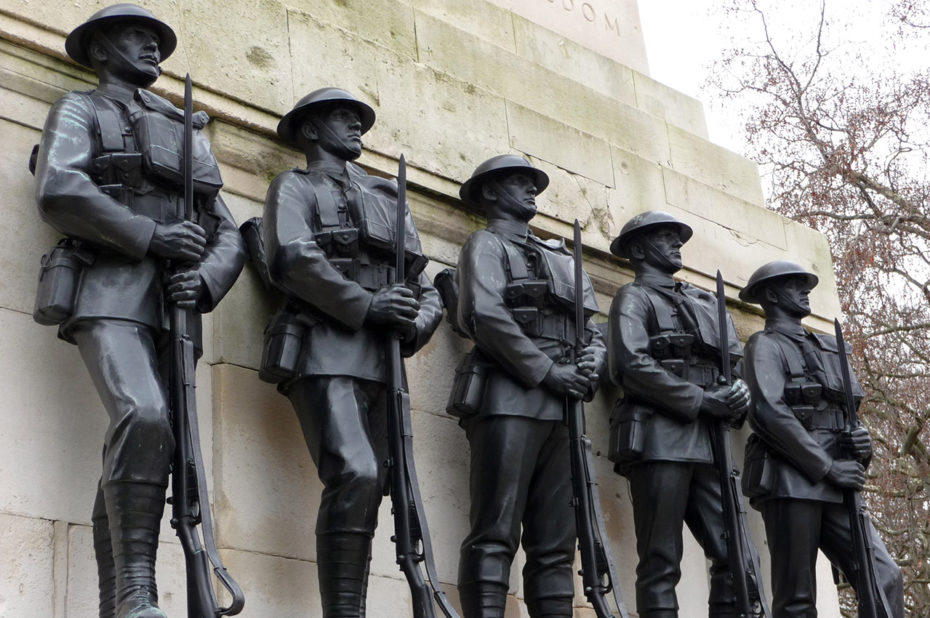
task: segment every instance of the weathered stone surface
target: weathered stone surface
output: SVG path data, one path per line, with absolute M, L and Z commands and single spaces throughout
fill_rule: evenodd
M 758 171 L 754 163 L 724 148 L 713 144 L 700 137 L 674 126 L 668 126 L 668 133 L 671 152 L 670 165 L 676 171 L 755 205 L 763 205 L 763 200 Z
M 517 104 L 507 104 L 507 115 L 511 145 L 518 150 L 555 164 L 571 172 L 597 181 L 606 186 L 613 186 L 614 180 L 609 147 L 606 142 L 594 136 L 572 128 Z
M 0 513 L 0 554 L 3 558 L 3 575 L 0 579 L 0 616 L 18 617 L 35 616 L 52 616 L 54 605 L 54 582 L 53 578 L 54 556 L 54 527 L 50 521 Z
M 245 3 L 216 0 L 201 0 L 193 3 L 181 3 L 169 13 L 156 13 L 177 31 L 180 49 L 184 54 L 173 65 L 182 77 L 188 71 L 195 82 L 220 92 L 228 93 L 257 107 L 280 113 L 287 111 L 293 97 L 292 70 L 288 36 L 288 18 L 285 6 L 276 0 L 257 0 Z M 210 36 L 204 32 L 205 22 L 209 22 Z
M 550 0 L 543 2 L 536 0 L 489 0 L 495 4 L 507 8 L 529 20 L 590 48 L 596 52 L 640 71 L 647 71 L 647 63 L 637 4 L 633 2 L 617 2 L 613 0 Z
M 467 33 L 512 51 L 516 51 L 514 41 L 513 15 L 508 11 L 493 5 L 486 0 L 459 0 L 455 2 L 444 0 L 407 0 L 416 10 L 451 24 Z
M 535 64 L 587 85 L 594 90 L 631 106 L 636 106 L 638 93 L 634 85 L 634 71 L 627 66 L 600 54 L 586 47 L 581 43 L 566 38 L 558 33 L 542 28 L 531 20 L 516 15 L 513 20 L 516 53 L 526 58 Z
M 688 96 L 652 79 L 646 74 L 634 71 L 632 77 L 636 95 L 636 107 L 664 119 L 669 123 L 704 139 L 708 137 L 706 121 L 703 108 L 699 100 Z

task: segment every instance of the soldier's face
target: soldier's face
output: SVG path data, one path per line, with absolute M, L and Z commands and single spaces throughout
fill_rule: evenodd
M 811 310 L 809 296 L 811 289 L 808 282 L 802 277 L 787 277 L 780 281 L 778 286 L 771 286 L 776 302 L 787 312 L 791 315 L 802 318 L 810 314 Z
M 528 174 L 517 172 L 498 178 L 495 185 L 496 190 L 499 194 L 496 206 L 502 211 L 520 220 L 530 221 L 536 213 L 537 209 L 535 200 L 538 190 L 533 177 Z
M 348 106 L 336 105 L 326 110 L 318 116 L 317 120 L 323 127 L 318 133 L 319 145 L 325 150 L 346 160 L 353 160 L 361 155 L 362 149 L 361 131 L 362 125 L 360 116 L 354 108 Z
M 652 229 L 648 229 L 641 235 L 642 241 L 640 245 L 643 252 L 643 261 L 648 264 L 664 271 L 674 273 L 682 268 L 681 248 L 683 244 L 679 230 L 676 226 L 659 225 Z
M 159 64 L 161 59 L 159 47 L 160 41 L 156 31 L 145 24 L 130 21 L 117 23 L 101 32 L 116 50 L 105 50 L 107 54 L 106 67 L 110 73 L 133 84 L 148 85 L 155 81 L 160 74 Z

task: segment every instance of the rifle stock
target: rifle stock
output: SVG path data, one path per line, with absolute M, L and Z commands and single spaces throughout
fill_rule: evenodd
M 409 394 L 405 385 L 403 360 L 400 347 L 400 334 L 391 332 L 386 337 L 386 355 L 389 393 L 387 411 L 389 457 L 388 462 L 394 531 L 392 539 L 395 544 L 396 560 L 408 583 L 411 592 L 414 618 L 436 618 L 435 606 L 448 618 L 460 618 L 441 589 L 435 569 L 430 538 L 419 489 L 413 457 L 412 427 Z M 399 162 L 396 230 L 395 283 L 405 283 L 406 165 L 402 154 Z M 425 563 L 426 579 L 420 567 L 420 563 Z
M 175 445 L 172 467 L 172 495 L 169 501 L 172 506 L 172 525 L 175 529 L 184 553 L 187 579 L 188 618 L 214 618 L 239 614 L 244 605 L 244 597 L 240 588 L 224 568 L 216 550 L 200 445 L 195 396 L 195 352 L 189 329 L 190 311 L 173 303 L 169 312 L 171 348 L 169 388 Z M 185 92 L 183 162 L 185 220 L 191 220 L 193 214 L 192 127 L 192 88 L 190 76 L 186 77 Z M 210 567 L 231 596 L 231 604 L 225 608 L 220 606 L 211 582 Z M 201 526 L 203 541 L 197 527 Z
M 615 618 L 608 601 L 608 596 L 612 593 L 620 618 L 629 618 L 620 594 L 619 583 L 610 549 L 606 543 L 607 536 L 603 519 L 590 439 L 585 434 L 584 402 L 566 396 L 563 403 L 570 442 L 571 476 L 577 533 L 582 566 L 581 572 L 584 594 L 593 607 L 597 618 Z M 574 221 L 574 284 L 576 353 L 584 347 L 585 321 L 583 303 L 584 297 L 580 222 Z
M 727 421 L 712 422 L 711 443 L 714 461 L 720 483 L 729 569 L 733 577 L 738 611 L 741 618 L 750 618 L 760 616 L 772 617 L 761 581 L 761 569 L 751 543 L 746 524 L 746 512 L 741 497 L 739 473 L 733 464 L 730 444 L 729 425 Z M 727 318 L 725 288 L 722 276 L 718 269 L 716 276 L 718 343 L 721 357 L 720 380 L 721 384 L 732 384 L 729 348 L 729 323 Z M 750 581 L 754 584 L 756 600 L 751 599 Z

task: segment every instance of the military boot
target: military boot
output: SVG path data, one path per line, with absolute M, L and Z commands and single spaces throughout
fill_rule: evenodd
M 319 580 L 324 618 L 357 618 L 364 615 L 365 607 L 364 597 L 366 586 L 371 543 L 370 535 L 363 533 L 323 533 L 317 536 L 317 556 Z
M 110 530 L 102 491 L 98 487 L 92 518 L 93 543 L 98 573 L 99 603 L 99 618 L 115 618 L 116 606 L 116 578 Z
M 546 597 L 548 598 L 527 599 L 526 601 L 529 615 L 533 618 L 572 618 L 573 614 L 573 597 Z
M 158 600 L 154 569 L 160 524 L 165 504 L 166 488 L 151 484 L 132 482 L 111 482 L 104 487 L 116 573 L 116 618 L 166 618 L 166 614 L 156 605 Z
M 473 582 L 459 585 L 459 592 L 464 618 L 504 618 L 506 606 L 507 585 L 495 582 Z

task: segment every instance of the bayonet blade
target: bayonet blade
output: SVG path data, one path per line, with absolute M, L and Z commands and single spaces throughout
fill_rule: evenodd
M 729 333 L 729 325 L 726 307 L 726 297 L 724 281 L 720 270 L 717 270 L 716 277 L 716 287 L 718 322 L 718 335 L 721 363 L 721 375 L 729 385 L 732 381 L 730 361 L 729 341 L 728 337 Z
M 404 155 L 400 154 L 397 180 L 398 190 L 397 189 L 396 222 L 395 228 L 396 240 L 396 275 L 395 282 L 402 283 L 406 280 L 405 271 L 405 249 L 406 231 L 405 227 L 406 219 L 406 164 Z

